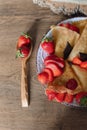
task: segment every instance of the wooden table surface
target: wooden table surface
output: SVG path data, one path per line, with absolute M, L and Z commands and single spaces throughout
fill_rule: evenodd
M 87 110 L 85 109 L 70 108 L 61 104 L 53 102 L 49 102 L 44 94 L 43 87 L 38 81 L 37 79 L 36 62 L 36 57 L 39 44 L 43 36 L 50 26 L 64 19 L 67 18 L 61 15 L 57 15 L 53 14 L 50 10 L 46 8 L 42 8 L 37 5 L 33 4 L 32 0 L 0 0 L 0 130 L 87 130 Z M 21 32 L 25 32 L 29 30 L 31 30 L 31 34 L 33 38 L 34 42 L 34 47 L 33 52 L 28 65 L 28 70 L 30 85 L 30 94 L 31 92 L 30 106 L 27 108 L 21 108 L 20 90 L 21 68 L 21 60 L 15 58 L 16 48 L 15 50 L 17 40 L 21 33 Z

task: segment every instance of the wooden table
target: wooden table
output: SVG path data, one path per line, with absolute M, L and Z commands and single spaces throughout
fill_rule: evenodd
M 43 87 L 38 81 L 37 79 L 36 62 L 36 57 L 39 44 L 44 34 L 52 24 L 56 24 L 55 23 L 65 19 L 65 17 L 61 15 L 56 15 L 52 13 L 49 9 L 39 7 L 39 6 L 33 4 L 31 0 L 0 0 L 0 130 L 87 130 L 87 111 L 86 109 L 82 109 L 70 108 L 61 104 L 53 102 L 49 102 L 44 94 Z M 30 106 L 27 108 L 21 108 L 20 89 L 21 67 L 21 62 L 19 59 L 15 59 L 16 48 L 15 50 L 17 40 L 21 33 L 21 32 L 25 32 L 29 30 L 31 30 L 31 34 L 34 40 L 34 47 L 32 55 L 30 61 L 28 65 L 28 70 L 30 86 L 31 97 L 30 102 Z

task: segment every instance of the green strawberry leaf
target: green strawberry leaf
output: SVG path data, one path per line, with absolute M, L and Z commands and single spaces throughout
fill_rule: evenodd
M 24 57 L 20 50 L 21 49 L 17 50 L 16 54 L 16 58 L 20 57 Z
M 45 37 L 42 39 L 42 43 L 45 42 L 49 42 L 53 41 L 53 37 Z
M 26 38 L 28 38 L 33 39 L 27 34 L 29 33 L 26 33 L 22 32 L 22 35 Z
M 87 96 L 85 96 L 81 98 L 80 101 L 80 105 L 83 106 L 87 106 Z

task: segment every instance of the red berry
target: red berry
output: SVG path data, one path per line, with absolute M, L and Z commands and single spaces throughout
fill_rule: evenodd
M 74 95 L 68 94 L 68 92 L 65 96 L 64 102 L 65 101 L 67 103 L 72 103 L 74 98 Z
M 48 68 L 45 68 L 43 71 L 48 73 L 49 77 L 48 78 L 49 82 L 52 82 L 54 79 L 52 70 Z
M 87 61 L 85 61 L 81 63 L 80 66 L 81 67 L 85 69 L 87 69 Z
M 50 81 L 48 79 L 49 77 L 49 76 L 47 72 L 42 72 L 38 74 L 38 79 L 42 84 L 46 84 Z
M 27 35 L 21 35 L 18 40 L 17 49 L 21 48 L 23 45 L 29 45 L 31 42 L 30 36 L 29 38 Z
M 79 65 L 83 62 L 77 57 L 74 57 L 72 62 L 77 65 Z
M 45 93 L 48 97 L 48 98 L 50 101 L 54 99 L 55 98 L 57 93 L 53 90 L 46 89 L 45 92 Z
M 65 63 L 63 59 L 58 57 L 54 55 L 49 55 L 51 56 L 47 56 L 44 60 L 44 64 L 46 65 L 50 62 L 52 62 L 58 64 L 58 65 L 60 68 L 64 68 L 65 64 Z
M 59 76 L 63 73 L 63 71 L 58 65 L 58 64 L 51 62 L 49 62 L 46 66 L 46 67 L 51 69 L 53 73 L 54 77 Z
M 25 46 L 24 45 L 21 49 L 21 51 L 20 51 L 22 55 L 22 57 L 27 57 L 30 51 L 30 48 L 29 48 Z
M 24 45 L 19 49 L 17 50 L 16 54 L 16 58 L 20 57 L 23 58 L 27 57 L 29 55 L 31 47 L 30 49 L 30 46 L 28 47 Z
M 61 26 L 62 26 L 67 28 L 78 33 L 79 33 L 79 28 L 69 23 L 62 23 L 58 25 Z
M 55 98 L 57 102 L 63 102 L 64 101 L 65 93 L 57 93 L 57 94 Z
M 71 90 L 77 89 L 76 88 L 78 85 L 76 80 L 72 78 L 73 79 L 68 80 L 66 83 L 66 88 L 70 89 Z
M 54 52 L 55 47 L 54 46 L 54 42 L 52 41 L 47 41 L 49 42 L 43 41 L 45 42 L 41 43 L 41 48 L 42 46 L 43 50 L 50 54 Z

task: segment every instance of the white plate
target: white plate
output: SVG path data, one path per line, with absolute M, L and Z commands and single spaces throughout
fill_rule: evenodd
M 41 44 L 38 49 L 37 56 L 37 73 L 39 73 L 43 70 L 44 66 L 44 59 L 48 54 L 44 51 L 43 50 L 41 47 Z M 77 21 L 83 20 L 87 19 L 87 17 L 77 17 L 69 19 L 63 21 L 57 24 L 64 23 L 71 23 Z M 79 106 L 74 99 L 73 103 L 68 103 L 70 104 L 62 103 L 66 105 L 79 107 Z M 52 33 L 50 29 L 45 36 L 44 35 L 44 39 L 46 37 L 50 38 L 48 37 L 52 37 Z

